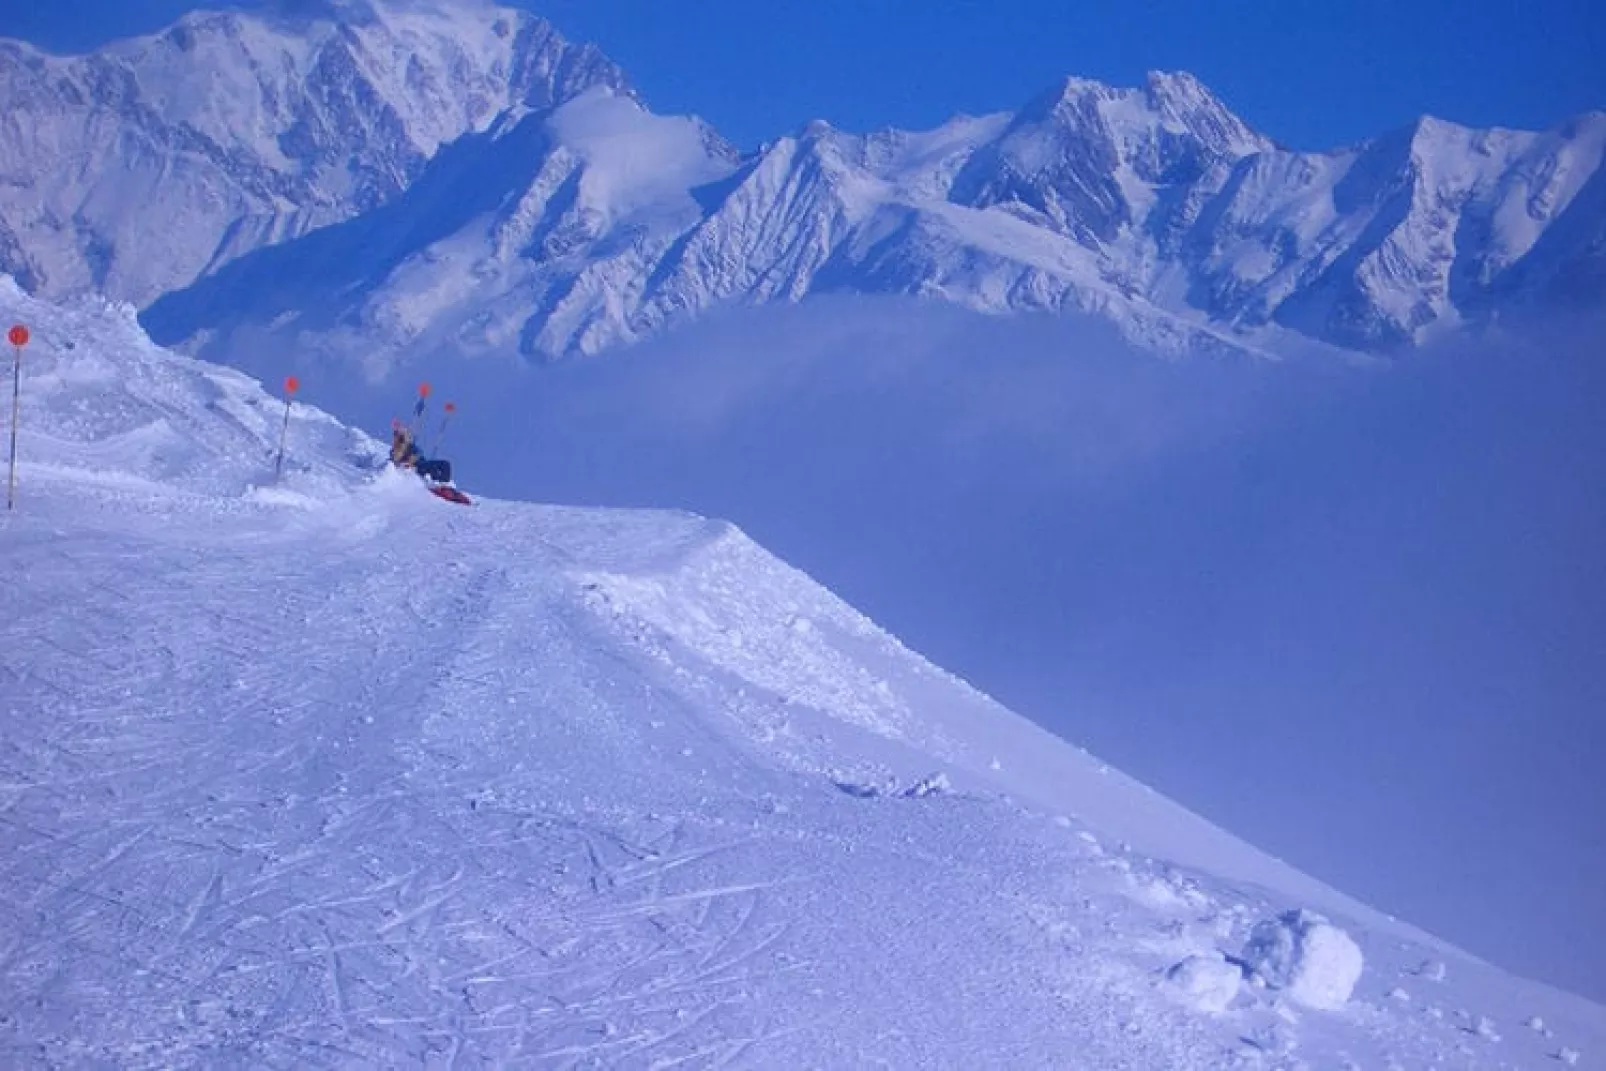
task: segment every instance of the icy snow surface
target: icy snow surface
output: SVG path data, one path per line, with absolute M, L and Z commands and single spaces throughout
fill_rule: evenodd
M 300 406 L 292 414 L 285 479 L 270 479 L 283 405 L 241 375 L 156 351 L 121 306 L 41 306 L 0 279 L 0 321 L 27 320 L 19 508 L 0 523 L 7 580 L 0 594 L 0 1058 L 5 1066 L 1066 1067 L 1515 1067 L 1598 1060 L 1606 1035 L 1603 1009 L 1501 973 L 1323 888 L 1030 725 L 928 663 L 728 525 L 686 514 L 581 510 L 490 501 L 466 509 L 433 500 L 409 477 L 381 472 L 374 442 Z M 1254 923 L 1302 908 L 1320 909 L 1364 948 L 1365 970 L 1351 999 L 1329 1012 L 1298 1007 L 1235 976 Z M 1439 982 L 1415 973 L 1424 961 L 1451 965 Z

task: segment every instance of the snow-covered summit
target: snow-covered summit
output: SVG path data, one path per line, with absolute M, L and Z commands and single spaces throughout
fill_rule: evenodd
M 126 305 L 48 306 L 0 279 L 0 323 L 26 321 L 19 508 L 0 519 L 10 582 L 0 588 L 0 859 L 0 1049 L 29 1064 L 388 1066 L 456 1061 L 545 1065 L 1112 1067 L 1540 1066 L 1606 1049 L 1606 1010 L 1506 975 L 1297 873 L 1028 723 L 929 663 L 729 525 L 685 514 L 568 509 L 489 501 L 468 509 L 430 498 L 410 476 L 380 470 L 374 442 L 305 407 L 293 410 L 284 478 L 268 480 L 283 404 L 243 376 L 165 353 L 141 336 Z
M 195 12 L 164 32 L 118 43 L 86 56 L 52 56 L 23 43 L 0 39 L 0 98 L 8 102 L 0 133 L 0 264 L 31 289 L 56 295 L 91 288 L 142 305 L 251 250 L 282 242 L 380 207 L 409 186 L 444 145 L 524 111 L 549 109 L 595 84 L 625 89 L 624 75 L 592 47 L 571 45 L 541 19 L 514 8 L 433 2 L 296 5 L 292 12 Z

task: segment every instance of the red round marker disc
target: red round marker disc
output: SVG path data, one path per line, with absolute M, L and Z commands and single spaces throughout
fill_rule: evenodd
M 12 326 L 8 334 L 8 339 L 13 346 L 20 347 L 25 346 L 28 342 L 30 338 L 29 330 L 22 324 Z

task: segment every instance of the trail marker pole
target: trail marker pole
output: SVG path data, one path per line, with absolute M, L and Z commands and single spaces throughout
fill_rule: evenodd
M 288 427 L 294 396 L 300 386 L 298 378 L 292 375 L 286 378 L 284 385 L 286 393 L 286 404 L 276 459 L 274 475 L 275 483 L 279 480 L 281 472 L 287 436 Z
M 418 398 L 413 411 L 413 419 L 409 427 L 409 438 L 416 442 L 416 436 L 423 430 L 422 420 L 432 388 L 428 382 L 422 382 L 418 389 Z
M 430 451 L 430 457 L 437 456 L 441 444 L 444 439 L 452 418 L 457 410 L 454 402 L 445 402 L 444 407 L 445 416 Z
M 8 340 L 14 348 L 13 395 L 9 460 L 7 511 L 14 508 L 16 481 L 16 468 L 18 437 L 18 427 L 20 416 L 20 367 L 24 348 L 30 340 L 30 333 L 24 325 L 18 324 L 12 326 L 8 334 Z

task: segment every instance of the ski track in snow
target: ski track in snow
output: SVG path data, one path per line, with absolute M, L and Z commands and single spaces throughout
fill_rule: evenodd
M 97 381 L 91 365 L 34 361 L 20 509 L 0 520 L 7 583 L 0 585 L 0 1067 L 1041 1067 L 1138 1068 L 1529 1067 L 1599 1059 L 1606 1037 L 1600 1008 L 1509 977 L 1301 879 L 1072 748 L 1036 732 L 915 656 L 727 526 L 690 515 L 437 502 L 407 476 L 362 474 L 343 432 L 314 416 L 295 420 L 287 487 L 257 487 L 272 410 L 233 376 L 121 346 L 116 310 L 111 337 L 76 324 L 120 369 Z M 1208 1012 L 1165 977 L 1189 956 L 1237 955 L 1255 922 L 1300 905 L 1331 912 L 1365 949 L 1365 975 L 1346 1007 L 1315 1013 L 1246 983 L 1223 1012 Z M 132 393 L 114 427 L 93 421 L 95 384 Z
M 0 755 L 0 901 L 12 905 L 0 934 L 0 1053 L 17 1066 L 817 1066 L 1302 1066 L 1298 1039 L 1323 1028 L 1281 1008 L 1248 1007 L 1232 1030 L 1169 999 L 1153 974 L 1252 921 L 1178 872 L 1123 855 L 998 799 L 858 797 L 819 777 L 754 762 L 750 743 L 663 685 L 661 659 L 605 644 L 567 541 L 599 549 L 591 564 L 656 573 L 705 546 L 717 527 L 699 520 L 486 507 L 461 513 L 392 493 L 343 508 L 373 515 L 316 517 L 269 506 L 218 519 L 128 511 L 86 489 L 55 486 L 40 512 L 8 523 L 5 547 L 29 582 L 4 589 L 5 743 Z M 1333 1032 L 1404 1059 L 1424 1040 L 1361 1008 Z

